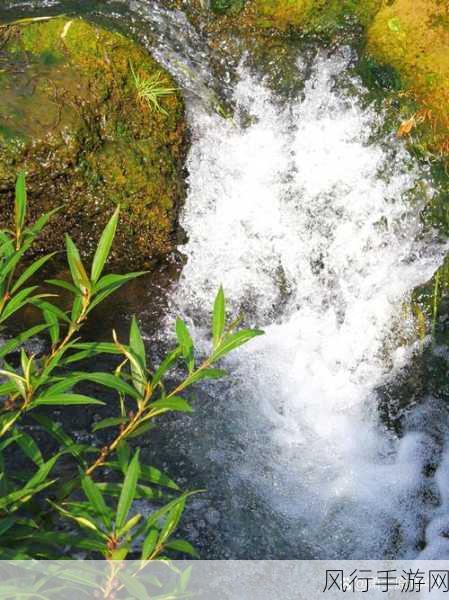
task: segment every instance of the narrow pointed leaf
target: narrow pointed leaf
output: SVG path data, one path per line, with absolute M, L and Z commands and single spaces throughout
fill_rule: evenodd
M 223 287 L 221 286 L 215 300 L 213 312 L 213 323 L 212 327 L 213 337 L 213 344 L 214 348 L 216 348 L 223 334 L 225 326 L 225 298 L 224 294 Z
M 119 530 L 124 525 L 135 496 L 137 483 L 140 472 L 139 457 L 139 450 L 137 450 L 128 467 L 126 473 L 121 494 L 118 503 L 116 519 L 116 529 Z
M 28 267 L 25 270 L 19 277 L 12 288 L 10 293 L 14 294 L 31 276 L 35 273 L 47 262 L 56 254 L 54 253 L 47 255 L 40 258 L 35 261 Z
M 139 360 L 143 369 L 146 369 L 146 352 L 144 343 L 141 334 L 137 321 L 135 317 L 133 317 L 130 330 L 130 335 L 129 346 L 133 353 Z
M 19 234 L 23 229 L 25 221 L 27 199 L 26 188 L 25 173 L 21 172 L 19 175 L 16 182 L 15 195 L 15 218 L 16 232 Z
M 254 329 L 245 329 L 247 330 L 242 330 L 227 336 L 215 351 L 212 356 L 212 360 L 215 361 L 224 356 L 233 350 L 245 344 L 251 340 L 256 337 L 264 334 L 264 332 L 260 330 Z
M 91 279 L 93 283 L 96 283 L 100 277 L 109 254 L 115 236 L 119 215 L 119 208 L 118 206 L 113 215 L 106 226 L 101 236 L 93 261 L 91 271 Z
M 152 411 L 171 411 L 191 413 L 193 410 L 189 403 L 185 399 L 181 397 L 174 396 L 174 397 L 156 401 L 150 404 Z
M 78 394 L 53 394 L 55 395 L 42 396 L 38 398 L 33 402 L 31 406 L 35 406 L 48 405 L 52 406 L 59 405 L 63 406 L 74 405 L 104 405 L 105 403 L 87 396 Z

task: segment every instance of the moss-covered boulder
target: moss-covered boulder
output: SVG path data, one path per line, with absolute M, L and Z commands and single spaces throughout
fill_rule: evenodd
M 416 105 L 416 111 L 404 122 L 400 132 L 406 135 L 419 126 L 424 132 L 427 145 L 449 154 L 449 3 L 441 0 L 394 0 L 393 2 L 384 0 L 367 32 L 367 52 L 378 60 L 395 68 L 401 77 L 405 88 Z
M 26 170 L 31 218 L 57 206 L 63 206 L 40 241 L 40 250 L 61 250 L 63 233 L 69 231 L 86 254 L 91 253 L 95 242 L 116 204 L 122 205 L 122 216 L 112 258 L 117 262 L 149 267 L 173 250 L 178 240 L 177 214 L 184 193 L 183 168 L 186 139 L 183 102 L 172 79 L 149 54 L 131 40 L 80 19 L 55 18 L 50 20 L 3 26 L 0 31 L 0 225 L 6 225 L 10 218 L 15 177 L 18 171 Z M 167 95 L 156 97 L 157 107 L 141 92 L 144 86 L 167 88 Z

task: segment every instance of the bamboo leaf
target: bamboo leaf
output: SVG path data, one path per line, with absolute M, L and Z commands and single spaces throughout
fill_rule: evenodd
M 29 435 L 24 432 L 19 432 L 15 440 L 26 456 L 27 456 L 39 467 L 43 465 L 44 461 L 40 450 L 38 446 L 34 440 Z
M 46 323 L 41 325 L 37 325 L 23 332 L 14 338 L 1 345 L 0 350 L 0 359 L 12 352 L 20 346 L 27 340 L 37 335 L 46 329 L 47 329 L 48 325 Z
M 117 425 L 123 424 L 129 421 L 128 417 L 111 417 L 102 420 L 96 423 L 91 431 L 95 432 L 106 428 L 113 427 Z
M 33 401 L 31 405 L 32 407 L 37 406 L 48 405 L 52 406 L 59 405 L 63 406 L 74 405 L 104 405 L 105 403 L 87 396 L 78 394 L 56 394 L 52 395 L 45 395 L 40 397 Z
M 116 519 L 116 529 L 118 530 L 122 528 L 125 522 L 132 504 L 135 496 L 137 483 L 140 472 L 139 455 L 139 450 L 138 448 L 127 469 L 120 498 L 118 503 Z
M 218 346 L 223 334 L 225 326 L 225 298 L 223 288 L 221 285 L 215 300 L 213 311 L 213 321 L 212 325 L 213 339 L 213 345 L 215 349 Z
M 117 538 L 121 538 L 138 524 L 139 521 L 141 520 L 142 516 L 141 514 L 137 514 L 132 517 L 126 522 L 122 528 L 117 531 Z
M 104 276 L 98 281 L 94 287 L 95 294 L 103 290 L 107 288 L 114 287 L 117 289 L 125 283 L 134 279 L 142 276 L 148 273 L 147 271 L 142 271 L 140 272 L 134 272 L 122 275 L 113 274 L 109 274 Z
M 145 539 L 142 546 L 141 559 L 145 560 L 149 558 L 152 554 L 156 546 L 157 541 L 159 536 L 159 531 L 156 529 L 150 529 L 150 530 Z
M 52 253 L 42 257 L 33 262 L 30 266 L 25 269 L 25 270 L 19 277 L 14 285 L 11 290 L 11 294 L 14 294 L 31 276 L 35 273 L 47 262 L 57 253 Z
M 86 496 L 97 513 L 101 518 L 106 528 L 110 528 L 111 524 L 111 520 L 109 516 L 109 510 L 105 502 L 100 490 L 94 481 L 87 475 L 81 472 L 81 485 Z
M 53 279 L 49 279 L 51 280 L 46 280 L 46 283 L 62 289 L 64 289 L 73 293 L 73 294 L 77 294 L 78 293 L 78 289 L 73 285 L 65 281 L 61 280 Z
M 161 545 L 169 538 L 176 529 L 179 523 L 181 517 L 184 510 L 186 498 L 182 496 L 177 503 L 171 508 L 168 514 L 164 525 L 162 529 L 159 537 L 158 544 Z
M 138 324 L 136 319 L 133 315 L 130 331 L 129 347 L 136 357 L 138 358 L 142 368 L 144 371 L 146 368 L 146 352 L 145 347 Z
M 48 329 L 52 345 L 55 346 L 58 342 L 60 338 L 60 330 L 59 321 L 56 315 L 52 312 L 42 308 L 42 313 L 45 320 L 48 325 Z
M 106 226 L 101 236 L 93 261 L 91 271 L 91 279 L 93 283 L 96 283 L 100 277 L 109 254 L 115 236 L 120 210 L 118 206 L 117 208 Z
M 90 290 L 90 281 L 84 268 L 78 249 L 69 235 L 65 235 L 66 243 L 67 257 L 74 284 L 81 291 L 86 290 Z
M 15 192 L 15 219 L 16 233 L 17 237 L 19 237 L 23 229 L 25 221 L 27 200 L 26 188 L 25 173 L 21 172 L 17 178 Z
M 146 588 L 140 580 L 124 572 L 120 572 L 119 577 L 120 580 L 123 584 L 131 598 L 139 600 L 148 600 L 150 597 Z
M 69 318 L 60 308 L 53 304 L 45 300 L 39 299 L 32 301 L 32 304 L 39 308 L 40 310 L 45 311 L 51 313 L 61 321 L 66 322 L 68 325 L 71 322 Z
M 180 345 L 182 354 L 188 366 L 189 371 L 192 371 L 194 368 L 194 360 L 193 351 L 194 345 L 188 329 L 185 323 L 179 318 L 177 318 L 176 323 L 176 334 L 178 341 Z
M 151 383 L 153 388 L 156 387 L 163 378 L 170 368 L 176 361 L 182 353 L 181 347 L 178 347 L 166 356 L 165 358 L 157 369 L 154 375 Z
M 59 453 L 41 465 L 37 472 L 34 475 L 25 485 L 25 489 L 31 489 L 44 483 L 59 457 L 61 457 Z
M 165 547 L 194 557 L 196 558 L 200 558 L 198 553 L 196 549 L 189 542 L 185 540 L 178 539 L 176 540 L 171 540 L 166 542 Z
M 245 329 L 229 335 L 225 337 L 223 341 L 215 351 L 212 356 L 212 361 L 216 362 L 215 361 L 224 356 L 233 350 L 245 344 L 251 340 L 256 337 L 264 334 L 264 332 L 260 330 L 254 329 Z
M 164 473 L 155 467 L 146 465 L 140 465 L 140 478 L 148 482 L 177 491 L 181 491 L 178 485 Z M 121 465 L 114 462 L 108 462 L 107 465 L 109 467 L 116 470 L 123 470 Z
M 151 404 L 151 412 L 155 411 L 159 412 L 160 411 L 166 412 L 167 411 L 174 411 L 179 412 L 192 413 L 193 409 L 187 401 L 181 397 L 174 396 L 174 397 L 164 399 L 156 401 Z

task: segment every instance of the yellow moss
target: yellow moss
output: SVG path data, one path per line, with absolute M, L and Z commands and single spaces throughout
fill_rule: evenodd
M 369 28 L 367 39 L 367 50 L 376 60 L 392 65 L 400 74 L 406 86 L 423 109 L 418 119 L 428 122 L 432 127 L 437 145 L 444 149 L 449 133 L 449 119 L 447 115 L 449 103 L 449 5 L 433 0 L 397 0 L 392 3 L 384 1 L 382 7 Z
M 298 25 L 302 23 L 306 14 L 314 0 L 255 0 L 254 4 L 257 15 L 259 25 L 269 27 L 275 27 L 279 29 L 284 30 L 291 26 Z
M 378 8 L 381 0 L 253 0 L 252 5 L 256 15 L 256 21 L 259 26 L 272 28 L 283 31 L 292 28 L 315 32 L 332 32 L 337 28 L 345 23 L 348 18 L 355 18 L 361 25 L 368 25 Z

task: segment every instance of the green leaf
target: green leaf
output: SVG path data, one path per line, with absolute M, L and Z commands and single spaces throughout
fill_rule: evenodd
M 140 475 L 141 479 L 151 483 L 177 491 L 181 491 L 178 485 L 164 473 L 155 467 L 144 465 L 140 466 L 141 471 Z M 120 470 L 124 470 L 121 465 L 114 462 L 108 462 L 107 466 L 113 469 Z M 128 449 L 128 451 L 130 446 L 126 445 Z
M 225 370 L 216 368 L 210 368 L 206 369 L 203 369 L 196 372 L 191 375 L 186 379 L 185 384 L 189 386 L 200 381 L 206 380 L 217 379 L 227 376 L 228 373 Z
M 163 499 L 167 497 L 167 494 L 158 489 L 154 489 L 146 485 L 138 484 L 136 490 L 135 500 L 141 499 L 145 499 L 153 501 Z M 122 484 L 112 483 L 104 483 L 100 482 L 96 484 L 103 493 L 103 494 L 112 496 L 117 498 L 120 494 L 122 489 Z
M 129 552 L 129 548 L 127 547 L 121 547 L 112 551 L 110 555 L 110 559 L 116 561 L 121 561 L 125 560 Z
M 118 538 L 121 538 L 138 524 L 139 521 L 141 520 L 142 516 L 141 514 L 137 514 L 130 518 L 121 529 L 118 530 L 116 534 Z
M 221 285 L 215 300 L 213 312 L 213 321 L 212 325 L 213 339 L 213 345 L 215 349 L 218 345 L 224 332 L 225 324 L 225 298 L 223 288 Z
M 31 489 L 44 483 L 59 457 L 61 457 L 59 453 L 41 465 L 37 472 L 34 475 L 26 484 L 25 487 L 27 489 Z
M 146 537 L 142 546 L 141 559 L 144 560 L 148 559 L 154 551 L 159 535 L 159 531 L 156 529 L 151 529 Z
M 47 501 L 63 515 L 73 520 L 78 523 L 82 527 L 88 529 L 95 532 L 103 538 L 107 539 L 107 536 L 100 530 L 98 526 L 93 519 L 87 516 L 80 516 L 73 513 L 56 504 L 50 500 Z
M 124 275 L 110 274 L 104 276 L 98 281 L 94 287 L 95 294 L 103 290 L 112 287 L 116 289 L 120 287 L 125 283 L 134 279 L 142 276 L 148 273 L 147 271 L 142 271 L 138 272 L 132 272 Z
M 136 428 L 136 429 L 132 431 L 132 433 L 127 434 L 126 439 L 133 439 L 142 435 L 155 428 L 155 424 L 154 424 L 150 422 L 146 422 L 148 423 L 144 423 Z
M 59 321 L 57 317 L 53 312 L 43 309 L 42 313 L 45 320 L 48 325 L 48 329 L 52 346 L 55 346 L 58 342 L 60 338 L 60 330 Z
M 73 363 L 102 354 L 121 354 L 120 350 L 114 343 L 107 343 L 95 342 L 93 343 L 76 343 L 71 347 L 74 349 L 79 349 L 80 351 L 75 353 L 64 359 L 62 363 L 64 365 L 72 364 Z
M 43 229 L 53 215 L 57 213 L 63 207 L 57 207 L 39 217 L 37 221 L 30 227 L 24 232 L 30 235 L 33 239 Z
M 171 511 L 180 504 L 183 509 L 187 498 L 192 495 L 199 493 L 199 491 L 190 491 L 192 492 L 187 492 L 175 499 L 166 504 L 166 505 L 155 511 L 147 518 L 146 525 L 146 531 L 147 531 L 157 525 L 162 517 Z
M 119 499 L 116 518 L 116 529 L 118 530 L 122 528 L 125 522 L 134 499 L 136 491 L 136 488 L 140 472 L 139 455 L 139 450 L 138 448 L 127 469 L 123 485 L 122 492 Z
M 35 261 L 28 267 L 25 270 L 19 277 L 14 285 L 11 290 L 11 294 L 14 294 L 23 284 L 49 260 L 57 253 L 53 253 L 48 255 L 47 255 L 40 258 Z
M 66 234 L 65 238 L 66 242 L 67 257 L 74 284 L 81 291 L 86 290 L 90 290 L 90 281 L 84 267 L 78 250 L 70 236 Z
M 15 222 L 17 237 L 22 232 L 24 225 L 25 221 L 27 201 L 26 186 L 25 173 L 21 172 L 18 176 L 16 183 L 15 194 Z
M 27 303 L 33 299 L 28 297 L 39 287 L 37 286 L 33 286 L 31 287 L 25 288 L 20 291 L 14 296 L 12 297 L 6 305 L 2 313 L 0 323 L 8 318 Z
M 100 277 L 109 254 L 115 236 L 120 210 L 118 206 L 113 215 L 106 226 L 101 236 L 93 261 L 91 271 L 91 279 L 93 283 L 96 283 Z
M 245 344 L 255 337 L 265 334 L 262 330 L 252 329 L 245 329 L 226 336 L 223 341 L 215 351 L 212 356 L 212 361 L 216 362 L 215 361 L 224 356 L 233 350 Z
M 55 394 L 53 395 L 45 395 L 38 398 L 32 402 L 31 406 L 35 406 L 48 405 L 52 406 L 59 405 L 63 406 L 74 405 L 104 405 L 105 403 L 87 396 L 78 394 Z
M 194 345 L 188 329 L 185 323 L 179 318 L 177 318 L 176 323 L 176 334 L 178 341 L 180 345 L 182 354 L 188 366 L 189 371 L 192 371 L 194 368 L 194 360 L 193 351 Z
M 138 358 L 143 370 L 147 369 L 146 368 L 146 352 L 145 347 L 138 324 L 136 319 L 133 315 L 130 331 L 129 347 L 136 357 Z
M 100 421 L 95 424 L 92 430 L 94 432 L 107 428 L 126 423 L 129 421 L 129 417 L 109 417 L 111 418 L 106 418 Z
M 152 411 L 163 411 L 161 412 L 172 411 L 189 413 L 193 413 L 193 409 L 187 401 L 181 397 L 174 396 L 174 397 L 164 399 L 153 402 L 150 406 Z
M 196 549 L 187 541 L 179 539 L 175 540 L 171 540 L 166 543 L 165 547 L 175 551 L 190 555 L 196 558 L 200 558 L 198 553 Z
M 177 347 L 177 348 L 167 355 L 160 365 L 157 369 L 154 375 L 151 383 L 153 388 L 157 386 L 158 384 L 163 378 L 172 365 L 173 365 L 182 353 L 181 347 Z
M 8 517 L 0 519 L 0 537 L 4 535 L 16 522 L 16 518 L 11 516 L 8 516 Z
M 41 452 L 38 446 L 34 440 L 29 435 L 24 432 L 18 432 L 18 435 L 16 439 L 17 443 L 27 457 L 28 456 L 37 466 L 42 466 L 44 462 Z
M 67 290 L 76 295 L 78 293 L 78 289 L 73 285 L 68 282 L 62 280 L 50 279 L 45 282 L 56 287 L 58 287 Z
M 140 580 L 124 572 L 119 572 L 119 579 L 125 587 L 131 598 L 139 600 L 149 600 L 150 596 L 148 593 L 146 588 Z
M 66 377 L 46 390 L 45 395 L 57 395 L 68 390 L 81 381 L 88 381 L 96 383 L 128 395 L 135 398 L 139 398 L 139 395 L 134 388 L 117 376 L 108 373 L 96 372 L 76 372 L 68 377 Z
M 21 411 L 13 411 L 0 416 L 0 438 L 9 430 L 19 417 L 21 415 Z
M 79 445 L 65 432 L 60 424 L 53 421 L 49 418 L 43 415 L 33 414 L 32 418 L 42 426 L 49 434 L 66 448 L 71 454 L 77 458 L 79 458 L 81 453 Z
M 106 528 L 110 528 L 111 524 L 111 521 L 109 517 L 109 510 L 105 502 L 100 490 L 94 481 L 87 475 L 81 472 L 81 484 L 84 492 L 98 516 L 100 516 Z
M 126 473 L 128 466 L 130 458 L 131 451 L 129 446 L 126 441 L 123 440 L 117 447 L 116 452 L 120 468 L 123 473 Z
M 46 329 L 49 325 L 43 324 L 41 325 L 37 325 L 20 334 L 14 338 L 1 345 L 0 350 L 0 358 L 3 358 L 23 344 L 27 340 L 37 335 Z
M 41 310 L 46 311 L 53 314 L 57 318 L 61 321 L 63 321 L 70 325 L 71 322 L 69 318 L 60 308 L 53 304 L 47 301 L 40 299 L 31 301 L 33 302 L 31 303 Z
M 176 529 L 179 523 L 181 517 L 184 510 L 185 504 L 186 499 L 182 496 L 177 503 L 172 507 L 168 513 L 166 520 L 160 534 L 158 542 L 160 545 L 164 544 Z

